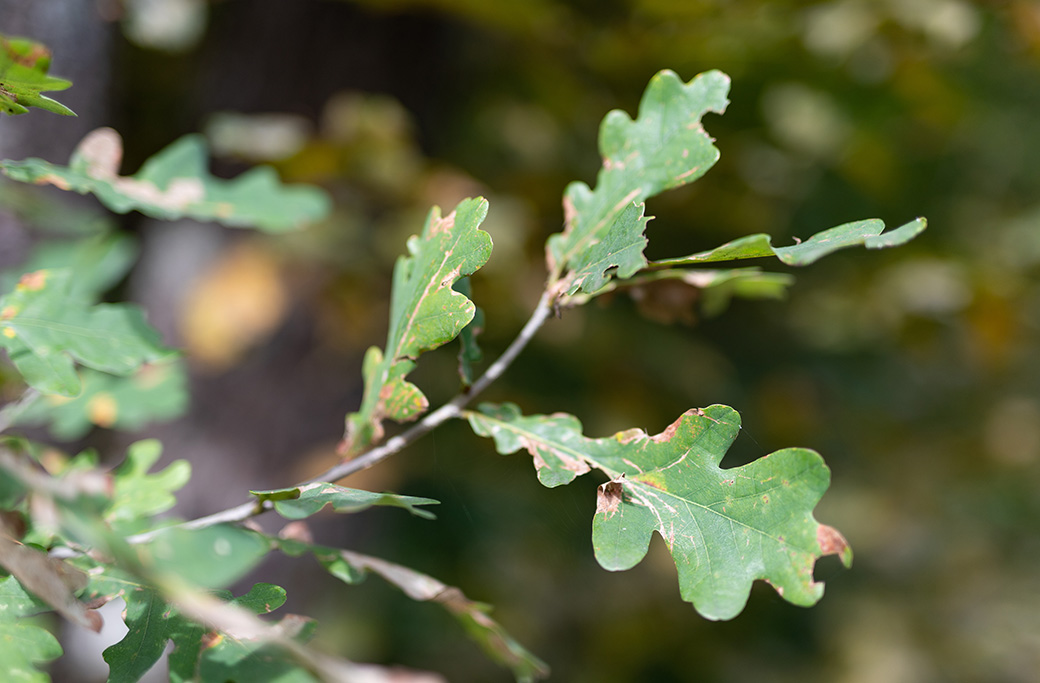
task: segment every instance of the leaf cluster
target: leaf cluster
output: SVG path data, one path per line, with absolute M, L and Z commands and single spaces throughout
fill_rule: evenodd
M 587 438 L 578 417 L 559 413 L 525 415 L 515 404 L 465 406 L 504 371 L 548 319 L 609 292 L 671 281 L 698 291 L 724 287 L 730 295 L 777 296 L 791 278 L 753 268 L 701 268 L 740 259 L 773 257 L 788 265 L 804 265 L 845 246 L 880 248 L 904 243 L 925 228 L 923 218 L 887 233 L 878 219 L 839 225 L 794 246 L 774 248 L 766 235 L 752 235 L 706 252 L 653 262 L 645 258 L 648 198 L 702 177 L 720 156 L 701 119 L 725 112 L 730 79 L 716 70 L 685 82 L 668 70 L 652 78 L 634 119 L 619 110 L 606 115 L 598 136 L 603 163 L 594 188 L 573 182 L 564 193 L 565 228 L 546 242 L 547 281 L 531 318 L 502 356 L 478 373 L 480 316 L 466 280 L 491 258 L 492 238 L 480 228 L 489 210 L 486 199 L 466 199 L 446 214 L 435 206 L 394 267 L 386 345 L 367 350 L 362 369 L 365 388 L 358 410 L 346 416 L 340 463 L 306 482 L 276 490 L 251 491 L 247 503 L 186 523 L 166 517 L 191 472 L 183 461 L 153 472 L 162 448 L 158 441 L 135 442 L 118 468 L 102 469 L 91 451 L 70 457 L 21 438 L 0 445 L 0 566 L 0 660 L 8 675 L 45 680 L 39 667 L 61 654 L 51 634 L 24 618 L 48 610 L 89 629 L 101 629 L 97 606 L 120 597 L 126 604 L 127 636 L 104 652 L 112 681 L 137 681 L 173 643 L 169 661 L 171 680 L 426 681 L 440 677 L 361 664 L 317 651 L 308 644 L 316 624 L 303 615 L 263 618 L 286 602 L 283 588 L 260 582 L 238 597 L 227 591 L 272 552 L 313 559 L 332 576 L 351 585 L 374 573 L 416 601 L 436 603 L 449 612 L 484 652 L 523 682 L 544 678 L 549 669 L 459 589 L 389 560 L 313 543 L 304 520 L 324 510 L 347 515 L 378 507 L 396 507 L 428 520 L 433 499 L 347 488 L 334 482 L 386 459 L 447 419 L 462 418 L 502 454 L 526 451 L 545 487 L 558 487 L 594 470 L 602 476 L 591 524 L 596 560 L 607 570 L 625 570 L 641 562 L 656 531 L 675 558 L 680 595 L 707 619 L 730 619 L 743 609 L 755 580 L 767 581 L 788 602 L 811 606 L 823 593 L 812 572 L 819 556 L 836 553 L 849 565 L 852 553 L 838 531 L 814 519 L 813 510 L 829 484 L 830 473 L 819 454 L 805 448 L 783 449 L 742 467 L 723 469 L 719 464 L 741 427 L 738 413 L 725 405 L 689 409 L 657 436 L 633 428 L 605 438 Z M 26 267 L 3 277 L 8 289 L 0 299 L 0 344 L 27 391 L 0 412 L 0 428 L 44 421 L 59 436 L 80 435 L 92 425 L 125 428 L 178 413 L 184 406 L 183 375 L 140 309 L 99 302 L 113 275 L 132 262 L 126 243 L 103 230 L 56 250 L 34 252 Z M 38 160 L 0 161 L 0 169 L 14 180 L 94 195 L 113 212 L 136 210 L 159 219 L 187 217 L 278 232 L 323 219 L 329 201 L 317 188 L 282 186 L 271 169 L 255 169 L 227 182 L 208 175 L 201 139 L 189 136 L 154 156 L 135 175 L 119 176 L 121 141 L 105 128 L 87 137 L 65 167 Z M 461 342 L 459 394 L 434 411 L 423 391 L 408 379 L 422 355 L 459 338 Z M 260 532 L 241 523 L 271 510 L 289 522 L 278 535 Z M 387 422 L 416 424 L 387 439 Z M 42 57 L 32 64 L 41 80 L 47 68 Z

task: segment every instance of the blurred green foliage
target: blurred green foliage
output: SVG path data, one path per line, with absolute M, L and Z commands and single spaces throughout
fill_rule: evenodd
M 522 324 L 544 282 L 542 243 L 562 224 L 561 191 L 575 177 L 590 183 L 596 174 L 595 133 L 602 113 L 616 106 L 632 112 L 649 76 L 665 66 L 686 78 L 716 67 L 734 79 L 727 116 L 707 119 L 722 159 L 698 184 L 650 201 L 650 258 L 691 253 L 756 232 L 770 233 L 779 247 L 823 227 L 874 214 L 899 223 L 927 214 L 931 230 L 906 247 L 884 252 L 849 251 L 801 271 L 785 302 L 736 302 L 718 319 L 693 308 L 672 326 L 650 321 L 624 296 L 552 322 L 487 398 L 519 402 L 527 413 L 565 410 L 580 417 L 592 437 L 639 425 L 653 434 L 688 407 L 725 402 L 741 410 L 744 427 L 724 465 L 733 466 L 788 445 L 817 448 L 832 468 L 832 487 L 815 516 L 845 532 L 858 557 L 851 573 L 825 561 L 816 569 L 829 594 L 811 611 L 792 607 L 763 587 L 733 623 L 706 623 L 677 597 L 672 560 L 656 540 L 646 562 L 626 574 L 603 573 L 592 561 L 587 521 L 595 501 L 594 481 L 546 492 L 522 458 L 500 458 L 461 425 L 447 425 L 376 474 L 399 490 L 441 500 L 436 527 L 400 515 L 379 520 L 377 528 L 318 526 L 315 531 L 436 576 L 497 607 L 494 616 L 566 681 L 1033 681 L 1040 665 L 1040 344 L 1040 130 L 1032 124 L 1040 98 L 1040 13 L 1033 2 L 972 3 L 962 0 L 775 2 L 676 0 L 476 2 L 465 0 L 276 1 L 213 3 L 205 33 L 158 53 L 137 35 L 116 51 L 120 97 L 113 104 L 130 157 L 142 158 L 186 132 L 204 128 L 230 160 L 273 160 L 287 182 L 319 182 L 335 197 L 335 216 L 317 229 L 276 240 L 317 324 L 320 348 L 356 355 L 382 339 L 390 265 L 431 204 L 451 206 L 464 195 L 488 195 L 495 254 L 473 281 L 473 300 L 486 311 L 485 356 L 492 359 Z M 348 645 L 350 656 L 443 671 L 452 680 L 507 680 L 449 627 L 450 618 L 376 587 L 361 592 L 315 572 L 295 607 L 323 623 L 317 638 Z M 447 349 L 409 376 L 437 406 L 455 368 Z M 315 443 L 334 443 L 342 426 L 306 423 Z

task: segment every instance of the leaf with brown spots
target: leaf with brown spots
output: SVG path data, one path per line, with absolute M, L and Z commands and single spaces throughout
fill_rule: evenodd
M 101 128 L 90 133 L 78 145 L 66 167 L 35 158 L 18 161 L 0 161 L 0 169 L 12 179 L 33 184 L 47 184 L 82 194 L 92 193 L 110 210 L 120 213 L 136 210 L 157 219 L 172 220 L 187 217 L 202 221 L 215 221 L 231 227 L 253 227 L 270 232 L 285 232 L 321 219 L 328 213 L 330 203 L 325 193 L 316 187 L 282 184 L 272 167 L 256 167 L 231 180 L 216 179 L 207 169 L 206 144 L 201 136 L 189 135 L 179 139 L 146 161 L 136 174 L 124 177 L 118 174 L 123 152 L 121 137 L 113 129 Z
M 81 390 L 81 381 L 75 370 L 76 363 L 98 370 L 119 375 L 131 374 L 143 364 L 171 355 L 161 347 L 158 333 L 148 325 L 140 309 L 128 304 L 108 304 L 90 305 L 73 295 L 72 273 L 67 270 L 41 270 L 23 275 L 15 290 L 0 298 L 0 346 L 6 349 L 12 362 L 29 384 L 44 393 L 74 396 Z
M 40 93 L 44 91 L 60 91 L 72 86 L 71 81 L 48 75 L 51 62 L 51 53 L 47 47 L 30 39 L 0 35 L 0 113 L 14 115 L 27 113 L 30 106 L 57 114 L 75 116 L 74 112 L 62 104 Z
M 649 217 L 644 215 L 646 199 L 663 191 L 693 182 L 705 173 L 719 159 L 719 153 L 701 124 L 701 117 L 708 112 L 723 113 L 728 103 L 729 77 L 718 71 L 707 72 L 684 84 L 673 71 L 663 70 L 652 78 L 640 103 L 638 116 L 634 121 L 624 112 L 615 109 L 605 117 L 600 128 L 599 145 L 603 160 L 594 191 L 586 183 L 576 182 L 569 185 L 564 195 L 565 231 L 549 238 L 546 247 L 548 265 L 561 294 L 594 293 L 615 277 L 629 278 L 648 264 L 643 252 L 647 243 L 644 233 Z
M 427 399 L 417 387 L 405 380 L 419 355 L 455 339 L 474 317 L 476 308 L 472 301 L 452 287 L 460 278 L 470 275 L 486 263 L 493 247 L 490 236 L 479 228 L 487 213 L 488 203 L 482 198 L 464 200 L 448 215 L 442 216 L 438 206 L 430 210 L 422 235 L 410 237 L 407 244 L 409 255 L 400 257 L 395 265 L 391 297 L 390 320 L 385 351 L 375 347 L 369 349 L 363 364 L 365 390 L 359 410 L 348 415 L 341 451 L 347 457 L 383 437 L 382 420 L 410 421 L 427 410 Z
M 823 594 L 823 585 L 813 580 L 814 561 L 824 554 L 838 554 L 846 565 L 851 564 L 851 551 L 838 531 L 813 519 L 813 509 L 829 485 L 830 473 L 817 452 L 799 448 L 782 449 L 741 467 L 723 469 L 718 466 L 740 430 L 740 416 L 731 408 L 719 405 L 688 411 L 660 434 L 653 437 L 635 428 L 601 440 L 585 438 L 579 420 L 569 415 L 522 416 L 516 406 L 484 405 L 467 415 L 476 434 L 493 437 L 498 451 L 504 455 L 525 449 L 533 456 L 540 480 L 549 487 L 565 483 L 591 468 L 600 470 L 610 479 L 599 488 L 593 527 L 593 543 L 597 560 L 606 570 L 624 570 L 633 567 L 646 555 L 653 531 L 661 535 L 675 559 L 682 597 L 708 619 L 732 619 L 744 608 L 754 580 L 765 580 L 787 600 L 798 605 L 813 605 Z

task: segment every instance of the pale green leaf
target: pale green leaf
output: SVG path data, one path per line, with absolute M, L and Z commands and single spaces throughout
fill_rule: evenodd
M 7 292 L 14 289 L 21 275 L 28 272 L 46 269 L 55 270 L 68 270 L 71 274 L 69 295 L 92 303 L 124 277 L 137 258 L 138 250 L 134 239 L 124 234 L 101 234 L 75 240 L 47 240 L 35 247 L 26 261 L 19 268 L 6 270 L 0 277 L 0 292 Z
M 780 450 L 739 468 L 723 469 L 718 466 L 740 429 L 739 415 L 726 405 L 688 411 L 662 433 L 652 437 L 635 428 L 601 440 L 585 438 L 577 419 L 569 415 L 522 416 L 516 406 L 484 406 L 468 416 L 475 433 L 494 438 L 498 452 L 506 454 L 525 448 L 533 457 L 540 481 L 551 486 L 565 483 L 594 467 L 610 479 L 600 487 L 593 525 L 593 543 L 598 562 L 609 571 L 629 569 L 645 556 L 653 531 L 659 533 L 671 551 L 677 568 L 681 595 L 708 619 L 730 619 L 743 609 L 755 579 L 769 581 L 786 600 L 799 605 L 812 605 L 823 593 L 823 584 L 813 581 L 813 566 L 820 555 L 838 553 L 848 565 L 852 553 L 837 531 L 815 521 L 811 512 L 829 484 L 829 471 L 816 452 L 796 448 Z
M 719 154 L 700 122 L 706 112 L 723 113 L 728 102 L 729 77 L 717 71 L 707 72 L 684 84 L 674 72 L 664 70 L 653 77 L 640 103 L 638 116 L 634 121 L 624 112 L 614 110 L 606 116 L 600 128 L 599 144 L 603 162 L 594 191 L 581 182 L 572 183 L 566 190 L 564 201 L 566 223 L 564 231 L 549 238 L 547 245 L 548 266 L 554 277 L 563 277 L 561 288 L 563 294 L 591 293 L 601 289 L 611 277 L 628 278 L 647 265 L 643 252 L 647 243 L 644 233 L 647 221 L 643 202 L 654 194 L 695 181 L 717 161 Z
M 434 520 L 434 514 L 416 506 L 436 504 L 440 502 L 433 499 L 384 493 L 379 493 L 342 487 L 334 484 L 321 482 L 289 488 L 265 491 L 250 491 L 262 501 L 271 500 L 276 511 L 285 518 L 294 520 L 306 518 L 329 506 L 336 512 L 343 513 L 359 512 L 374 506 L 390 506 L 403 508 L 417 516 Z
M 676 266 L 775 256 L 787 265 L 796 266 L 808 265 L 837 250 L 861 245 L 869 249 L 881 249 L 905 244 L 925 230 L 928 222 L 923 218 L 918 218 L 890 231 L 884 233 L 885 223 L 877 218 L 852 222 L 822 231 L 797 244 L 785 247 L 772 247 L 770 236 L 763 234 L 750 235 L 733 241 L 711 250 L 683 257 L 656 261 L 653 266 Z
M 162 445 L 158 440 L 150 439 L 136 442 L 127 449 L 126 460 L 112 472 L 114 489 L 111 506 L 105 513 L 105 518 L 116 532 L 125 536 L 141 532 L 152 527 L 154 523 L 150 518 L 173 507 L 177 503 L 173 493 L 183 487 L 190 479 L 191 465 L 185 460 L 175 461 L 159 472 L 149 473 L 162 454 Z
M 143 365 L 130 376 L 117 376 L 84 368 L 79 371 L 81 390 L 75 397 L 42 394 L 26 405 L 16 418 L 13 424 L 24 425 L 49 425 L 49 432 L 59 440 L 76 440 L 97 426 L 126 431 L 135 431 L 151 423 L 171 420 L 183 415 L 189 404 L 188 380 L 180 358 L 171 358 Z
M 0 170 L 15 180 L 37 184 L 48 184 L 83 194 L 92 193 L 108 208 L 120 214 L 135 210 L 159 219 L 173 220 L 185 217 L 203 221 L 216 221 L 232 227 L 254 227 L 271 232 L 288 231 L 321 219 L 328 213 L 330 204 L 327 196 L 319 188 L 302 185 L 283 185 L 272 167 L 256 167 L 232 180 L 217 179 L 207 171 L 206 147 L 202 136 L 192 135 L 183 137 L 149 159 L 135 175 L 118 176 L 122 152 L 122 140 L 114 130 L 103 128 L 92 132 L 79 144 L 66 167 L 35 158 L 18 161 L 0 161 Z
M 243 576 L 260 562 L 270 549 L 269 543 L 263 536 L 236 526 L 221 524 L 198 529 L 172 528 L 162 531 L 148 544 L 141 546 L 144 564 L 149 570 L 158 574 L 173 576 L 184 582 L 205 588 L 221 588 L 229 585 Z
M 61 656 L 63 651 L 57 639 L 47 630 L 26 620 L 13 621 L 0 614 L 0 678 L 7 683 L 47 683 L 51 677 L 36 668 Z
M 421 353 L 438 347 L 455 338 L 474 318 L 475 304 L 452 287 L 460 278 L 470 275 L 486 263 L 492 248 L 491 237 L 479 228 L 487 213 L 488 203 L 482 198 L 463 200 L 451 213 L 442 217 L 438 206 L 431 209 L 421 235 L 408 239 L 408 255 L 400 257 L 395 266 L 392 286 L 389 329 L 385 351 L 372 347 L 366 355 L 363 367 L 365 390 L 359 411 L 348 415 L 342 452 L 350 455 L 383 437 L 382 420 L 406 421 L 414 419 L 428 408 L 428 401 L 419 389 L 404 379 Z
M 129 374 L 146 362 L 157 360 L 170 354 L 161 347 L 158 333 L 147 324 L 140 309 L 128 304 L 102 304 L 90 306 L 70 295 L 71 272 L 59 270 L 40 270 L 23 276 L 15 290 L 0 299 L 0 345 L 8 350 L 9 357 L 29 384 L 43 392 L 71 396 L 79 392 L 81 385 L 74 368 L 74 361 L 95 369 L 116 374 Z
M 51 52 L 47 47 L 30 39 L 0 35 L 0 112 L 12 115 L 27 113 L 30 106 L 63 115 L 76 115 L 69 108 L 50 98 L 42 95 L 42 91 L 60 91 L 72 86 L 70 81 L 47 75 L 51 62 Z

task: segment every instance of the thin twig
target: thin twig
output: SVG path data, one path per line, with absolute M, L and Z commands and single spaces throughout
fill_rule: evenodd
M 39 397 L 39 392 L 35 389 L 29 386 L 19 398 L 5 405 L 0 410 L 0 433 L 4 432 L 12 426 L 22 412 Z
M 391 438 L 384 443 L 349 461 L 341 463 L 314 477 L 296 486 L 325 482 L 334 482 L 375 465 L 400 451 L 447 420 L 461 416 L 463 408 L 488 386 L 502 375 L 531 340 L 552 313 L 553 307 L 553 293 L 547 288 L 529 319 L 520 332 L 503 354 L 473 383 L 467 392 L 461 393 L 404 432 Z M 183 529 L 198 529 L 221 523 L 241 522 L 268 511 L 272 506 L 269 500 L 261 502 L 254 500 L 225 510 L 178 524 L 173 526 Z M 148 542 L 161 532 L 171 527 L 127 537 L 126 541 L 133 544 Z

